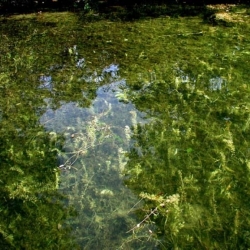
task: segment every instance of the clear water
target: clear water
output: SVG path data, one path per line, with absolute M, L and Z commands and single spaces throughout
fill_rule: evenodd
M 134 22 L 111 22 L 106 20 L 87 22 L 70 13 L 44 13 L 40 15 L 15 16 L 1 20 L 1 69 L 0 74 L 1 86 L 1 126 L 0 130 L 1 144 L 1 239 L 3 249 L 16 249 L 17 244 L 21 249 L 246 249 L 250 248 L 249 227 L 249 105 L 249 19 L 246 9 L 231 9 L 231 15 L 238 22 L 230 21 L 230 27 L 223 25 L 214 26 L 204 23 L 200 17 L 184 18 L 161 18 L 141 20 Z

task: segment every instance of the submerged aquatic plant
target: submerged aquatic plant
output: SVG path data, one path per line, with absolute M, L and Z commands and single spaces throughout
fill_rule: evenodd
M 231 27 L 205 25 L 199 17 L 146 19 L 131 23 L 101 21 L 83 24 L 74 13 L 45 13 L 41 16 L 32 15 L 8 17 L 0 23 L 2 34 L 0 59 L 2 63 L 0 75 L 1 85 L 1 154 L 2 164 L 1 207 L 3 211 L 1 219 L 1 245 L 7 249 L 25 248 L 60 249 L 74 249 L 71 236 L 75 236 L 83 249 L 246 249 L 250 248 L 249 231 L 249 142 L 250 114 L 248 77 L 249 45 L 249 17 L 242 14 L 242 21 Z M 68 203 L 78 211 L 78 216 L 64 223 L 64 218 L 73 213 L 65 209 Z M 58 190 L 66 196 L 64 205 L 57 201 Z M 145 113 L 145 121 L 139 118 L 135 107 Z M 64 145 L 58 135 L 63 133 L 66 140 Z M 94 100 L 101 97 L 102 101 L 97 106 Z M 70 225 L 74 229 L 70 237 L 68 231 Z M 52 132 L 46 133 L 40 123 Z M 43 115 L 46 119 L 39 121 L 38 116 Z M 124 86 L 118 87 L 120 78 Z M 60 166 L 63 171 L 58 171 L 55 166 Z M 135 194 L 142 201 L 138 204 Z M 56 154 L 60 157 L 56 165 Z M 123 185 L 122 178 L 127 186 Z
M 226 89 L 221 86 L 222 81 L 196 77 L 195 88 L 190 88 L 188 84 L 160 83 L 155 86 L 151 85 L 135 98 L 135 103 L 150 115 L 158 118 L 142 126 L 137 126 L 136 132 L 132 138 L 136 142 L 128 155 L 129 161 L 125 169 L 127 176 L 125 183 L 135 191 L 145 202 L 143 209 L 141 222 L 128 231 L 136 233 L 149 225 L 157 224 L 158 228 L 151 232 L 160 239 L 165 248 L 178 248 L 185 249 L 191 246 L 196 249 L 230 249 L 250 246 L 245 236 L 245 232 L 249 226 L 245 221 L 245 216 L 249 214 L 249 210 L 246 185 L 241 183 L 248 183 L 248 171 L 246 166 L 249 156 L 246 152 L 249 144 L 245 134 L 250 128 L 244 117 L 248 116 L 248 109 L 231 109 L 231 103 L 238 107 L 242 103 L 249 105 L 247 91 L 241 92 L 241 100 L 235 100 L 234 91 L 239 87 L 227 84 Z M 207 88 L 204 82 L 213 83 L 213 88 Z M 144 99 L 143 94 L 149 100 L 142 105 L 140 99 Z
M 130 98 L 128 94 L 128 91 L 126 90 L 122 90 L 124 91 L 120 91 L 116 92 L 116 93 L 115 95 L 118 100 L 122 102 L 127 103 L 129 102 Z

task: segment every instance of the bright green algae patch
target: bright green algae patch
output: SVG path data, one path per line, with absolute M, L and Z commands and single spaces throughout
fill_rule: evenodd
M 249 79 L 248 75 L 250 43 L 248 14 L 242 11 L 239 22 L 231 22 L 230 27 L 205 24 L 201 18 L 161 18 L 122 23 L 103 20 L 87 23 L 71 13 L 44 13 L 40 15 L 15 16 L 1 20 L 1 70 L 0 74 L 1 88 L 1 183 L 1 242 L 5 249 L 65 249 L 74 248 L 68 233 L 69 225 L 81 249 L 153 249 L 154 245 L 158 249 L 246 249 L 250 247 L 249 199 L 249 120 Z M 78 216 L 62 223 L 72 212 L 63 206 L 61 193 L 65 193 L 64 201 L 77 209 Z M 119 74 L 110 71 L 109 64 L 115 69 L 119 65 Z M 136 206 L 135 194 L 142 201 Z M 135 211 L 136 218 L 129 215 Z M 62 172 L 56 169 L 61 164 Z

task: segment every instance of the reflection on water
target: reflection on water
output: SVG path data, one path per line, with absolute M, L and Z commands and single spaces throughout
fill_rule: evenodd
M 210 85 L 210 89 L 213 91 L 217 90 L 221 90 L 223 87 L 227 87 L 226 86 L 225 80 L 220 77 L 216 77 L 209 80 Z
M 55 111 L 49 110 L 42 116 L 41 121 L 48 130 L 63 133 L 66 139 L 64 146 L 58 157 L 58 167 L 62 171 L 61 178 L 60 190 L 69 197 L 69 204 L 74 206 L 78 212 L 78 217 L 69 223 L 74 229 L 73 235 L 78 239 L 79 244 L 87 249 L 94 248 L 104 249 L 118 247 L 125 245 L 135 248 L 138 243 L 136 240 L 131 243 L 131 235 L 126 233 L 137 223 L 133 215 L 128 212 L 132 209 L 137 202 L 137 198 L 123 185 L 123 173 L 127 160 L 125 153 L 130 148 L 133 143 L 131 140 L 132 133 L 130 127 L 145 123 L 142 113 L 137 111 L 132 103 L 128 103 L 120 102 L 116 96 L 117 92 L 126 87 L 124 79 L 100 87 L 97 91 L 97 96 L 90 108 L 79 108 L 76 103 L 68 103 L 63 105 Z M 115 65 L 111 65 L 110 67 L 106 67 L 103 72 L 109 73 L 115 72 L 119 68 Z M 152 247 L 150 242 L 140 243 L 140 246 Z M 141 237 L 148 237 L 148 233 L 144 230 Z
M 49 76 L 43 75 L 41 75 L 39 79 L 39 80 L 41 83 L 38 88 L 47 89 L 52 90 L 53 87 L 52 82 L 52 77 L 48 75 Z
M 102 75 L 109 74 L 109 83 L 100 87 L 96 90 L 96 97 L 89 108 L 80 108 L 76 102 L 63 103 L 60 108 L 55 110 L 49 109 L 41 118 L 41 123 L 45 125 L 47 130 L 63 134 L 66 140 L 62 149 L 58 154 L 58 167 L 61 172 L 61 183 L 58 189 L 69 197 L 69 204 L 76 208 L 79 214 L 75 219 L 67 222 L 74 228 L 73 235 L 77 238 L 80 245 L 88 249 L 99 246 L 120 247 L 124 244 L 136 249 L 138 239 L 147 237 L 156 230 L 152 217 L 164 217 L 165 213 L 158 206 L 167 207 L 174 210 L 174 217 L 179 226 L 170 224 L 171 230 L 181 230 L 184 226 L 181 216 L 179 204 L 183 198 L 177 190 L 164 189 L 172 182 L 171 178 L 160 177 L 163 183 L 158 184 L 157 175 L 161 172 L 161 167 L 176 168 L 175 164 L 184 152 L 191 159 L 193 154 L 197 154 L 194 142 L 187 145 L 182 141 L 196 138 L 196 130 L 187 126 L 190 122 L 186 117 L 199 115 L 199 109 L 191 107 L 197 102 L 196 97 L 190 97 L 191 94 L 200 96 L 204 95 L 204 100 L 212 100 L 217 93 L 212 91 L 222 91 L 224 80 L 218 77 L 199 83 L 197 77 L 191 76 L 179 68 L 174 70 L 173 83 L 158 85 L 157 79 L 161 80 L 156 72 L 150 72 L 148 78 L 140 91 L 134 92 L 130 91 L 125 79 L 121 79 L 118 73 L 119 65 L 112 64 L 102 70 L 100 81 L 104 79 Z M 152 200 L 158 202 L 155 209 L 146 207 L 146 217 L 139 222 L 129 212 L 138 201 L 137 199 L 123 183 L 125 171 L 127 175 L 126 182 L 133 191 L 135 185 L 136 193 L 143 186 L 139 195 L 142 200 Z M 129 98 L 136 103 L 146 94 L 148 102 L 138 106 L 139 109 L 148 105 L 148 111 L 156 101 L 154 96 L 158 96 L 157 103 L 161 105 L 156 114 L 150 113 L 151 119 L 145 119 L 145 113 L 139 112 Z M 224 142 L 235 152 L 231 137 L 225 133 Z M 165 196 L 150 194 L 156 187 L 163 191 Z M 140 243 L 148 247 L 160 244 L 150 238 L 150 242 Z M 131 233 L 136 230 L 136 240 L 131 241 Z M 163 114 L 162 109 L 167 111 L 165 118 L 160 118 Z M 181 170 L 175 170 L 178 176 L 182 176 Z M 91 82 L 98 82 L 94 78 L 90 78 Z M 147 173 L 147 164 L 151 170 Z M 155 185 L 148 188 L 150 182 Z M 40 78 L 45 82 L 47 77 Z M 224 117 L 224 121 L 230 121 Z M 166 142 L 164 138 L 169 138 Z

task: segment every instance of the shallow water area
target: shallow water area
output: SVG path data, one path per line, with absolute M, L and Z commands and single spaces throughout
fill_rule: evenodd
M 0 244 L 5 249 L 55 249 L 250 249 L 250 216 L 249 212 L 250 148 L 249 56 L 250 46 L 249 27 L 249 10 L 234 6 L 226 13 L 228 19 L 211 23 L 206 22 L 200 16 L 147 18 L 130 22 L 112 21 L 91 16 L 85 19 L 73 13 L 48 13 L 14 16 L 1 19 L 0 74 L 0 108 L 1 114 L 0 133 L 1 187 L 0 208 Z

